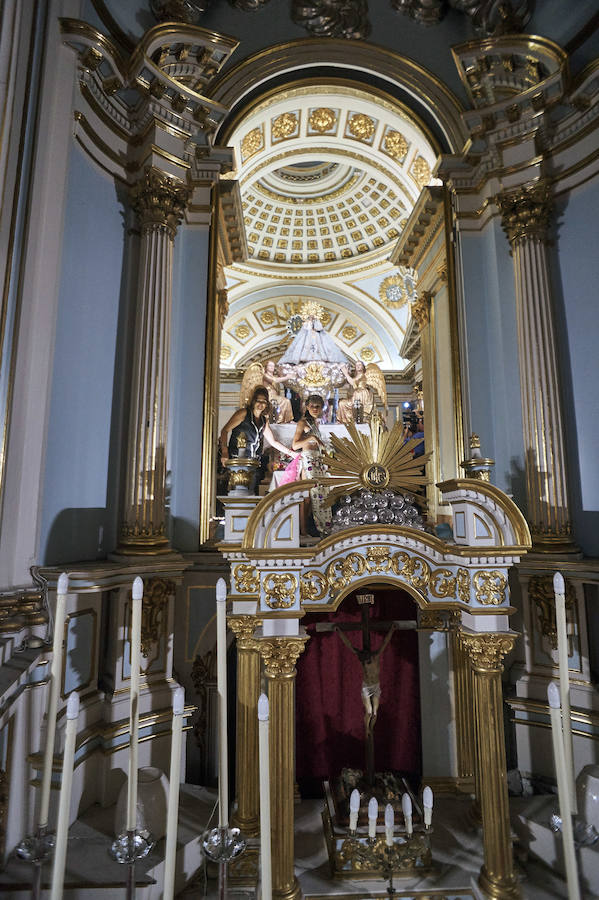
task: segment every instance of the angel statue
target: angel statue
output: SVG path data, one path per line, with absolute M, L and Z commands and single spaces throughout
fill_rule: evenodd
M 347 399 L 340 400 L 337 409 L 337 422 L 344 424 L 355 421 L 359 415 L 367 420 L 371 417 L 374 407 L 376 393 L 387 411 L 387 396 L 385 380 L 382 372 L 378 365 L 372 362 L 366 367 L 361 360 L 356 360 L 353 377 L 347 366 L 340 366 L 353 391 Z
M 272 414 L 272 421 L 277 424 L 285 424 L 293 421 L 293 413 L 290 400 L 280 390 L 279 385 L 283 384 L 286 380 L 285 376 L 275 376 L 276 366 L 274 360 L 269 360 L 264 368 L 261 363 L 252 363 L 245 372 L 242 381 L 240 395 L 240 405 L 244 406 L 256 387 L 261 386 L 267 388 Z

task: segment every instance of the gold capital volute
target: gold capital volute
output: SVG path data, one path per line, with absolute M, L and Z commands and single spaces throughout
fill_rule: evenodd
M 497 195 L 494 200 L 501 214 L 502 226 L 508 238 L 510 244 L 514 245 L 526 239 L 536 239 L 546 243 L 553 212 L 553 203 L 548 184 L 542 180 L 531 185 L 512 191 Z
M 227 623 L 235 635 L 238 648 L 245 650 L 254 650 L 258 648 L 257 642 L 253 636 L 256 629 L 261 623 L 261 620 L 254 616 L 250 615 L 232 615 L 227 617 Z
M 285 638 L 280 637 L 259 639 L 259 646 L 261 654 L 264 661 L 266 674 L 271 677 L 287 677 L 295 674 L 295 664 L 300 655 L 304 651 L 308 636 Z
M 139 219 L 142 229 L 150 229 L 154 227 L 161 227 L 167 230 L 170 236 L 174 238 L 178 226 L 183 216 L 190 194 L 190 189 L 180 181 L 154 168 L 147 168 L 144 172 L 142 178 L 132 186 L 130 194 L 133 208 Z
M 463 646 L 469 656 L 471 664 L 474 670 L 484 674 L 499 673 L 503 671 L 503 657 L 512 650 L 518 635 L 514 633 L 486 633 L 476 634 L 466 633 L 462 631 L 460 637 Z

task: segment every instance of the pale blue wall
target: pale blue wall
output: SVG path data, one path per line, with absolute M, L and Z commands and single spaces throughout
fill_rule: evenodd
M 100 558 L 114 548 L 116 523 L 116 473 L 119 467 L 118 433 L 121 399 L 115 395 L 117 414 L 113 423 L 113 395 L 122 389 L 115 376 L 122 284 L 124 245 L 124 225 L 122 208 L 117 199 L 114 182 L 99 172 L 73 143 L 70 154 L 61 277 L 48 429 L 39 558 L 45 564 Z
M 559 255 L 559 271 L 553 272 L 556 291 L 556 311 L 564 403 L 564 412 L 570 481 L 572 515 L 575 537 L 587 556 L 599 556 L 599 303 L 599 267 L 597 213 L 599 206 L 599 178 L 571 193 L 566 202 L 560 199 L 557 210 L 559 225 L 555 252 Z
M 171 381 L 171 421 L 169 429 L 170 507 L 170 535 L 175 548 L 182 551 L 195 552 L 198 548 L 199 538 L 200 490 L 203 415 L 206 306 L 206 294 L 209 248 L 209 233 L 207 228 L 181 226 L 175 241 Z
M 525 497 L 523 467 L 524 453 L 523 446 L 513 262 L 509 254 L 509 246 L 498 220 L 494 220 L 479 234 L 466 234 L 461 237 L 470 393 L 471 429 L 480 435 L 482 454 L 496 460 L 491 476 L 492 482 L 513 496 L 517 503 L 524 509 Z

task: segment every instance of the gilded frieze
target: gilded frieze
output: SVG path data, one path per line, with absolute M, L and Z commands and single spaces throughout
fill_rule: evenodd
M 293 573 L 269 573 L 264 579 L 264 597 L 266 605 L 271 609 L 275 610 L 288 609 L 294 605 L 296 601 L 297 589 L 297 577 Z
M 248 593 L 259 593 L 260 581 L 258 573 L 254 566 L 246 564 L 239 564 L 233 568 L 233 576 L 235 589 L 239 594 Z
M 552 576 L 535 575 L 531 577 L 528 586 L 528 595 L 536 611 L 539 621 L 541 633 L 549 642 L 551 649 L 556 651 L 558 647 L 555 607 L 555 596 Z M 574 587 L 570 581 L 565 579 L 565 602 L 567 619 L 576 620 L 576 593 Z
M 175 582 L 159 578 L 154 578 L 145 582 L 142 609 L 141 636 L 141 651 L 143 656 L 148 658 L 152 649 L 159 641 L 166 627 L 165 614 L 167 610 L 169 598 L 175 594 Z
M 475 597 L 478 602 L 484 605 L 500 605 L 504 602 L 507 583 L 507 579 L 505 575 L 496 570 L 483 570 L 475 573 L 473 578 Z

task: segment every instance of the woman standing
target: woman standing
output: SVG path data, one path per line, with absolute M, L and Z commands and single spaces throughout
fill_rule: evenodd
M 351 395 L 348 399 L 344 399 L 339 402 L 337 410 L 337 422 L 344 424 L 354 421 L 354 407 L 361 405 L 364 417 L 367 418 L 372 412 L 374 404 L 373 391 L 367 382 L 365 365 L 361 360 L 357 360 L 355 364 L 355 377 L 351 377 L 347 366 L 341 366 L 342 371 L 353 390 Z
M 238 456 L 238 447 L 239 437 L 243 434 L 245 438 L 246 456 L 261 459 L 263 452 L 264 438 L 270 446 L 287 456 L 296 456 L 287 447 L 276 440 L 268 422 L 267 412 L 270 406 L 268 391 L 265 387 L 257 387 L 254 392 L 250 401 L 247 406 L 236 411 L 224 426 L 220 434 L 220 441 L 221 459 L 225 460 L 231 457 Z M 258 471 L 259 481 L 263 476 L 265 467 L 264 463 Z
M 301 450 L 301 465 L 299 479 L 310 479 L 325 476 L 327 471 L 323 458 L 325 443 L 320 431 L 318 421 L 322 415 L 324 404 L 323 397 L 313 394 L 307 398 L 305 415 L 298 422 L 292 445 L 293 450 Z M 323 505 L 329 490 L 320 482 L 314 487 L 310 489 L 310 501 L 303 503 L 301 530 L 305 533 L 307 529 L 308 509 L 310 504 L 312 515 L 316 528 L 321 535 L 326 533 L 331 525 L 331 509 Z

